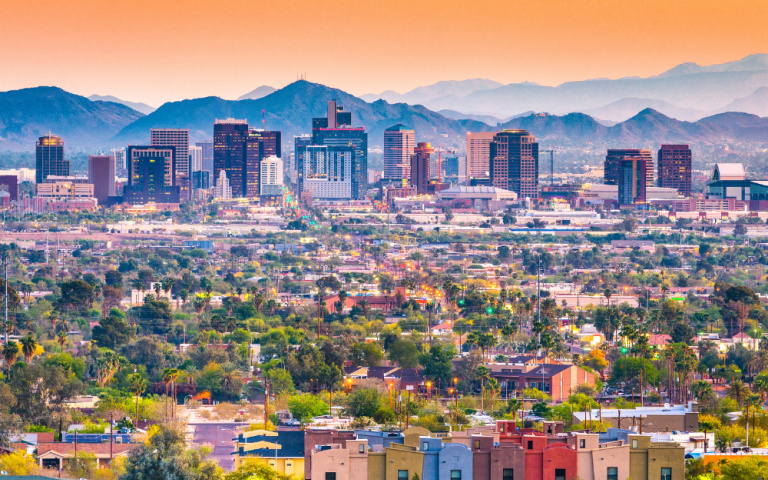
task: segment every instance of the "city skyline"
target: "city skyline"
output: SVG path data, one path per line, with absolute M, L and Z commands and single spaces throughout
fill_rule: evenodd
M 393 90 L 401 93 L 442 80 L 486 78 L 506 84 L 530 81 L 548 85 L 600 77 L 653 76 L 685 62 L 709 65 L 733 60 L 764 51 L 768 36 L 760 21 L 768 12 L 768 5 L 754 2 L 664 2 L 649 0 L 605 8 L 602 2 L 551 2 L 545 5 L 475 3 L 471 8 L 460 2 L 443 2 L 438 10 L 432 2 L 404 2 L 396 7 L 343 1 L 306 3 L 295 1 L 256 6 L 237 0 L 223 10 L 210 1 L 194 1 L 180 14 L 171 3 L 140 1 L 116 6 L 81 0 L 64 4 L 41 0 L 34 9 L 23 3 L 5 5 L 6 13 L 0 21 L 0 38 L 7 47 L 0 55 L 6 74 L 0 81 L 0 91 L 53 84 L 82 95 L 102 94 L 158 106 L 165 102 L 213 95 L 233 99 L 265 84 L 279 89 L 305 73 L 308 80 L 335 86 L 356 95 Z M 318 26 L 316 20 L 325 14 L 346 20 L 354 45 L 327 43 L 328 27 Z M 262 61 L 248 65 L 234 54 L 219 54 L 230 41 L 259 44 Z M 516 61 L 499 62 L 493 45 L 512 45 L 525 49 L 528 58 L 523 69 Z M 355 54 L 359 68 L 344 72 L 325 60 L 327 53 Z M 174 60 L 145 54 L 162 43 L 174 47 Z M 43 51 L 58 58 L 58 69 L 39 69 L 39 54 Z M 156 80 L 178 78 L 180 67 L 197 71 L 182 83 Z M 131 73 L 136 61 L 157 74 L 141 77 Z M 257 7 L 263 28 L 251 29 L 246 27 Z M 512 18 L 526 17 L 525 25 L 515 29 L 503 28 Z M 626 28 L 637 23 L 648 26 L 642 29 Z M 425 57 L 431 62 L 430 69 L 422 68 Z M 401 47 L 408 45 L 410 53 L 403 56 Z M 453 29 L 461 29 L 462 35 L 448 34 Z M 128 23 L 134 28 L 114 28 Z M 260 68 L 266 61 L 271 69 Z

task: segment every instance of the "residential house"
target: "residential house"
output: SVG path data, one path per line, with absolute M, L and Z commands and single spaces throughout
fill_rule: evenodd
M 268 431 L 264 430 L 242 432 L 238 436 L 238 447 L 235 457 L 235 468 L 239 468 L 243 463 L 257 463 L 264 464 L 284 475 L 298 475 L 304 472 L 305 455 L 304 448 L 304 432 L 293 430 Z

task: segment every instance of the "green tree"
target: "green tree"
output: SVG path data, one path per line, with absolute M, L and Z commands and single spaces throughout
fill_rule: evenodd
M 110 315 L 100 321 L 92 330 L 92 337 L 96 342 L 99 347 L 103 347 L 113 349 L 119 346 L 128 344 L 134 335 L 134 330 L 124 319 L 114 315 Z
M 445 348 L 439 345 L 430 348 L 429 352 L 424 353 L 419 356 L 419 363 L 424 366 L 424 377 L 432 381 L 434 385 L 450 385 L 451 379 L 453 375 L 453 359 L 456 354 L 454 347 Z
M 84 311 L 92 306 L 94 299 L 94 287 L 83 280 L 77 279 L 75 280 L 62 282 L 60 286 L 61 291 L 61 295 L 57 303 L 57 307 L 63 311 Z
M 272 368 L 266 374 L 271 394 L 280 395 L 293 392 L 295 389 L 293 380 L 290 372 L 284 369 Z
M 347 398 L 346 412 L 353 417 L 373 417 L 383 405 L 383 400 L 379 391 L 373 388 L 361 388 L 352 391 Z
M 354 344 L 350 350 L 349 359 L 354 365 L 359 366 L 375 367 L 380 365 L 381 361 L 383 360 L 384 354 L 379 344 L 374 342 L 370 343 L 362 342 Z
M 294 418 L 299 419 L 304 422 L 306 422 L 317 416 L 328 414 L 330 410 L 329 405 L 320 399 L 318 396 L 307 393 L 303 393 L 289 397 L 288 402 L 288 408 Z
M 419 356 L 419 352 L 417 346 L 413 343 L 407 340 L 398 340 L 390 345 L 387 353 L 390 360 L 401 368 L 414 368 L 418 364 Z

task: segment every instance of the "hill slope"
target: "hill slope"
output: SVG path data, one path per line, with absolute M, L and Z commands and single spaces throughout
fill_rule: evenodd
M 49 132 L 59 135 L 64 139 L 67 148 L 84 148 L 100 146 L 102 141 L 109 138 L 127 125 L 143 116 L 141 113 L 117 103 L 98 101 L 91 101 L 85 97 L 72 94 L 56 87 L 38 87 L 5 92 L 0 92 L 0 150 L 32 150 L 38 137 Z
M 430 100 L 446 96 L 464 96 L 476 91 L 490 89 L 504 86 L 501 83 L 486 79 L 477 78 L 460 81 L 442 81 L 431 85 L 418 87 L 404 94 L 389 90 L 378 95 L 374 94 L 367 94 L 360 97 L 364 100 L 370 102 L 380 99 L 382 99 L 390 103 L 407 103 L 412 105 L 421 104 Z
M 737 99 L 723 108 L 718 110 L 717 113 L 730 112 L 744 112 L 764 117 L 768 117 L 768 87 L 761 87 L 747 97 Z
M 364 126 L 369 134 L 369 145 L 381 145 L 383 137 L 383 130 L 399 122 L 414 128 L 420 141 L 440 142 L 449 146 L 463 139 L 467 129 L 464 123 L 444 117 L 423 107 L 404 104 L 390 104 L 382 100 L 369 103 L 340 90 L 300 80 L 257 100 L 226 101 L 217 97 L 211 97 L 164 104 L 158 110 L 122 129 L 113 141 L 121 144 L 147 140 L 151 127 L 168 128 L 190 128 L 191 140 L 211 139 L 215 119 L 229 118 L 248 119 L 254 126 L 259 126 L 263 110 L 265 110 L 267 129 L 281 130 L 284 143 L 291 143 L 293 135 L 311 132 L 311 118 L 324 116 L 327 112 L 327 101 L 335 98 L 340 104 L 353 113 L 354 126 Z M 477 131 L 489 128 L 481 122 L 470 121 L 467 125 Z
M 271 86 L 263 85 L 246 94 L 241 96 L 236 100 L 242 100 L 251 99 L 253 100 L 261 98 L 272 93 L 277 90 Z
M 124 105 L 143 114 L 147 115 L 156 109 L 144 103 L 138 102 L 125 101 L 113 96 L 109 95 L 104 96 L 100 95 L 92 95 L 86 98 L 92 101 L 103 101 L 116 103 Z
M 639 112 L 647 108 L 651 108 L 668 116 L 677 119 L 687 121 L 695 121 L 707 116 L 707 112 L 700 110 L 682 108 L 665 101 L 661 100 L 634 98 L 626 98 L 598 108 L 591 109 L 580 112 L 598 118 L 615 122 L 622 122 L 632 117 Z

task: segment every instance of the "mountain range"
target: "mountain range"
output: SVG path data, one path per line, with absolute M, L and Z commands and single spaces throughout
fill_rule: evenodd
M 254 126 L 283 131 L 283 144 L 291 144 L 293 136 L 311 132 L 311 118 L 326 115 L 328 100 L 335 99 L 353 114 L 354 126 L 364 126 L 369 134 L 369 146 L 381 145 L 384 129 L 399 122 L 416 129 L 417 140 L 450 147 L 461 147 L 467 131 L 488 131 L 503 128 L 525 128 L 546 142 L 577 144 L 593 142 L 633 145 L 666 142 L 720 142 L 725 138 L 736 140 L 768 142 L 768 117 L 768 97 L 768 55 L 754 55 L 736 62 L 705 67 L 687 63 L 655 77 L 612 80 L 599 79 L 550 87 L 529 83 L 502 86 L 480 79 L 441 83 L 417 89 L 400 96 L 411 98 L 431 98 L 426 104 L 392 103 L 382 98 L 369 102 L 338 89 L 300 80 L 278 90 L 264 85 L 236 100 L 208 97 L 167 103 L 145 115 L 127 106 L 132 104 L 113 97 L 92 96 L 90 100 L 55 87 L 40 87 L 0 93 L 0 150 L 31 150 L 37 137 L 49 131 L 61 135 L 70 148 L 106 148 L 148 143 L 150 128 L 189 128 L 191 141 L 211 139 L 215 119 L 246 118 Z M 717 109 L 714 98 L 725 98 L 716 87 L 731 82 L 726 89 L 732 98 Z M 497 110 L 518 111 L 513 114 L 498 115 L 476 113 L 489 103 Z M 707 108 L 692 108 L 684 99 L 698 95 Z M 563 100 L 558 110 L 541 108 L 557 99 Z M 588 107 L 574 113 L 564 106 L 570 103 Z M 657 98 L 678 91 L 674 99 Z M 437 110 L 429 106 L 442 104 L 451 107 Z M 627 95 L 640 90 L 649 95 Z M 648 91 L 649 81 L 658 88 Z M 706 89 L 716 92 L 707 98 Z
M 422 86 L 403 94 L 390 90 L 377 94 L 366 94 L 359 97 L 367 102 L 372 102 L 381 99 L 391 103 L 422 104 L 431 100 L 448 96 L 462 96 L 467 95 L 476 91 L 497 88 L 503 86 L 500 82 L 479 78 L 460 81 L 443 81 L 427 86 Z
M 38 137 L 51 132 L 61 136 L 65 140 L 65 145 L 77 147 L 94 146 L 101 146 L 123 128 L 145 115 L 124 105 L 106 101 L 92 101 L 84 97 L 72 94 L 56 87 L 37 87 L 0 93 L 0 150 L 33 150 Z
M 87 98 L 92 101 L 102 101 L 116 103 L 124 105 L 145 115 L 152 112 L 156 109 L 144 103 L 138 102 L 134 102 L 122 100 L 116 97 L 109 95 L 104 96 L 100 95 L 92 95 Z

